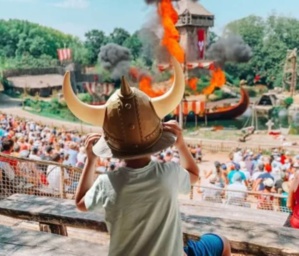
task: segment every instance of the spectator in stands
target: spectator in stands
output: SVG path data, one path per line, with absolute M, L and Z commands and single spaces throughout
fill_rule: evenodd
M 46 147 L 44 152 L 45 153 L 41 155 L 41 159 L 45 161 L 51 161 L 52 159 L 53 151 L 53 147 L 49 145 L 49 146 Z
M 39 151 L 38 147 L 33 147 L 31 152 L 29 156 L 29 159 L 39 161 L 41 160 L 41 157 L 38 155 Z
M 61 167 L 57 165 L 51 164 L 52 165 L 48 165 L 47 172 L 47 180 L 49 184 L 49 186 L 54 192 L 58 192 L 60 191 L 61 171 Z M 64 169 L 64 182 L 65 190 L 66 192 L 69 188 L 69 187 L 71 184 L 69 175 L 65 168 Z M 51 161 L 58 163 L 61 163 L 61 157 L 59 153 L 56 153 L 52 155 Z
M 227 194 L 226 192 L 227 200 L 227 204 L 232 205 L 241 206 L 245 206 L 245 204 L 247 196 L 247 188 L 242 182 L 242 177 L 241 172 L 236 172 L 238 173 L 235 173 L 232 179 L 233 179 L 233 183 L 228 185 L 227 188 Z M 239 191 L 241 192 L 236 192 Z
M 223 188 L 218 185 L 216 185 L 217 179 L 218 179 L 216 175 L 212 175 L 209 179 L 209 184 L 205 187 L 203 188 L 198 192 L 202 192 L 202 199 L 206 201 L 216 202 L 218 203 L 222 203 L 222 197 L 224 193 L 222 189 Z
M 259 162 L 257 165 L 257 167 L 256 167 L 252 176 L 252 182 L 254 183 L 263 172 L 264 174 L 264 164 L 263 162 Z
M 271 166 L 269 164 L 265 164 L 267 165 L 264 165 L 264 172 L 258 176 L 256 180 L 253 185 L 253 191 L 263 191 L 265 189 L 264 182 L 267 179 L 272 179 L 274 185 L 274 177 L 270 174 L 272 170 Z M 269 184 L 269 181 L 268 182 Z
M 282 183 L 282 188 L 283 189 L 279 190 L 279 194 L 280 192 L 282 197 L 283 196 L 280 200 L 280 211 L 285 212 L 290 212 L 287 206 L 288 197 L 290 188 L 289 185 L 291 184 L 287 181 L 286 181 Z
M 263 190 L 260 191 L 264 194 L 258 196 L 258 202 L 257 207 L 258 209 L 269 210 L 273 210 L 273 204 L 274 196 L 270 194 L 273 193 L 274 181 L 272 178 L 267 178 L 263 180 Z M 268 194 L 270 195 L 267 195 Z
M 14 145 L 14 143 L 12 139 L 4 139 L 2 143 L 2 148 L 1 153 L 5 155 L 11 155 L 13 151 Z M 0 162 L 5 162 L 10 164 L 10 165 L 14 170 L 16 175 L 19 175 L 18 162 L 17 160 L 4 157 L 0 156 Z
M 242 180 L 246 186 L 247 187 L 248 185 L 245 174 L 242 172 L 240 172 L 240 165 L 237 163 L 235 163 L 234 166 L 234 170 L 231 171 L 228 175 L 228 182 L 229 184 L 233 184 L 233 178 L 236 173 L 240 173 Z
M 299 229 L 299 171 L 297 171 L 294 173 L 294 177 L 290 182 L 289 192 L 287 204 L 288 208 L 292 211 L 292 214 L 290 218 L 290 223 L 291 227 L 298 229 Z
M 296 162 L 292 165 L 291 166 L 289 170 L 288 170 L 286 174 L 287 178 L 287 179 L 291 181 L 294 177 L 296 172 L 298 172 L 299 170 L 299 163 L 297 162 Z
M 69 145 L 69 149 L 67 151 L 68 156 L 69 154 L 68 164 L 72 166 L 76 166 L 77 162 L 77 154 L 78 156 L 77 144 L 75 142 L 71 142 Z
M 242 161 L 238 164 L 240 164 L 240 172 L 244 174 L 246 178 L 247 183 L 249 184 L 251 181 L 251 175 L 249 171 L 247 169 L 246 163 L 243 161 Z
M 214 163 L 215 168 L 208 173 L 207 172 L 206 178 L 208 178 L 212 175 L 214 177 L 216 177 L 215 185 L 221 188 L 224 188 L 226 183 L 226 178 L 222 169 L 221 166 L 220 162 L 216 161 Z
M 12 152 L 11 153 L 12 156 L 17 157 L 19 156 L 21 149 L 20 145 L 18 143 L 14 143 L 14 148 Z
M 202 150 L 200 145 L 198 144 L 196 147 L 196 160 L 198 163 L 202 161 Z
M 233 155 L 233 161 L 234 163 L 238 163 L 242 161 L 243 160 L 242 149 L 240 148 L 236 148 L 236 149 Z
M 251 177 L 254 171 L 255 165 L 253 158 L 253 152 L 251 150 L 247 150 L 245 155 L 244 157 L 244 161 L 246 165 L 246 168 L 250 175 Z
M 77 155 L 77 161 L 76 166 L 80 166 L 84 165 L 86 158 L 86 152 L 84 147 L 82 147 L 84 146 L 80 147 L 79 152 Z

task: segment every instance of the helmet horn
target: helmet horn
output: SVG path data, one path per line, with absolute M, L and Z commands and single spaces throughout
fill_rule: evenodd
M 74 115 L 81 120 L 88 123 L 98 126 L 102 127 L 104 122 L 105 115 L 106 109 L 106 105 L 100 106 L 91 106 L 82 102 L 77 98 L 72 89 L 72 87 L 70 81 L 70 72 L 67 72 L 64 77 L 62 91 L 63 89 L 63 94 L 66 102 L 69 108 Z
M 131 87 L 130 86 L 126 80 L 124 76 L 122 77 L 121 90 L 121 95 L 125 97 L 128 96 L 130 96 L 132 93 Z
M 163 95 L 159 97 L 154 98 L 151 100 L 154 108 L 156 112 L 160 119 L 163 119 L 166 115 L 170 113 L 178 106 L 182 99 L 184 95 L 185 89 L 185 80 L 183 70 L 179 62 L 173 57 L 172 56 L 172 61 L 174 69 L 174 79 L 172 87 Z

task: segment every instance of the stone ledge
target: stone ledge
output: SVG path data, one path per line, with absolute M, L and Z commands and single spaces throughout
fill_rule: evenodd
M 271 225 L 243 221 L 239 221 L 227 219 L 200 216 L 183 214 L 182 217 L 183 224 L 184 242 L 188 239 L 197 239 L 205 233 L 215 233 L 227 237 L 230 241 L 233 251 L 243 252 L 247 255 L 272 256 L 299 256 L 299 230 Z

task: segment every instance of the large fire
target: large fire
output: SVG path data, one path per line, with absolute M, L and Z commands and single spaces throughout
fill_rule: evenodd
M 139 89 L 145 93 L 150 97 L 153 98 L 153 97 L 157 97 L 164 94 L 164 91 L 160 90 L 154 90 L 152 86 L 152 78 L 150 76 L 146 75 L 142 75 L 140 80 L 139 83 Z
M 194 91 L 198 90 L 197 89 L 198 78 L 194 77 L 193 77 L 189 79 L 188 79 L 187 83 L 192 90 Z
M 131 78 L 134 82 L 138 82 L 139 86 L 139 89 L 151 97 L 157 97 L 165 93 L 165 91 L 157 89 L 154 89 L 152 85 L 152 78 L 150 75 L 146 74 L 140 74 L 140 72 L 137 68 L 133 67 L 131 67 L 129 73 L 129 74 Z
M 213 70 L 211 70 L 211 76 L 210 85 L 202 90 L 204 95 L 209 95 L 213 93 L 216 88 L 220 88 L 226 83 L 226 79 L 225 74 L 220 68 L 216 68 Z
M 178 31 L 175 26 L 177 22 L 179 17 L 172 4 L 172 0 L 161 0 L 158 7 L 158 13 L 161 18 L 162 25 L 164 30 L 164 35 L 162 41 L 162 45 L 164 45 L 171 55 L 175 57 L 179 62 L 183 63 L 184 61 L 184 51 L 182 47 L 180 46 L 179 41 L 180 36 Z

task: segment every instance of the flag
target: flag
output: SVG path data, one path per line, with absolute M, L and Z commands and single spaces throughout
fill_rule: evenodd
M 199 59 L 203 59 L 205 54 L 205 33 L 206 33 L 205 29 L 198 29 L 198 47 L 199 55 Z
M 71 60 L 72 58 L 72 52 L 70 48 L 65 48 L 63 49 L 59 49 L 57 50 L 58 54 L 58 59 L 61 61 L 67 60 Z

